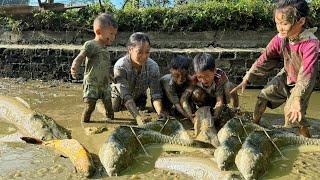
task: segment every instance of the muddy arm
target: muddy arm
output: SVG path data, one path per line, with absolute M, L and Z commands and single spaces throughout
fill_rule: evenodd
M 164 94 L 175 107 L 177 111 L 185 117 L 190 119 L 188 115 L 183 109 L 180 103 L 180 101 L 178 95 L 176 91 L 172 86 L 173 85 L 169 85 L 169 81 L 167 80 L 161 79 L 160 82 L 162 86 L 162 88 L 164 92 Z
M 78 55 L 73 61 L 70 71 L 71 71 L 71 74 L 73 78 L 77 79 L 77 72 L 81 64 L 82 64 L 86 57 L 86 55 L 85 51 L 81 51 Z
M 217 117 L 218 119 L 222 111 L 224 103 L 223 98 L 223 96 L 219 96 L 215 99 L 217 99 L 216 106 L 215 104 L 214 111 L 214 116 L 213 118 L 217 119 Z
M 129 89 L 129 83 L 126 77 L 127 77 L 127 72 L 124 68 L 120 67 L 114 67 L 114 78 L 118 87 L 118 89 L 117 89 L 120 95 L 121 99 L 125 102 L 125 106 L 130 113 L 135 119 L 139 114 L 140 116 L 137 106 L 136 108 L 136 104 L 134 101 L 131 93 Z
M 180 99 L 180 103 L 182 106 L 182 108 L 184 111 L 188 116 L 188 117 L 192 117 L 193 115 L 191 106 L 189 102 L 189 100 L 191 96 L 193 89 L 193 87 L 189 87 L 189 88 L 185 90 L 185 91 L 182 95 Z
M 191 120 L 193 119 L 192 114 L 191 112 L 191 116 L 186 113 L 180 103 L 176 103 L 178 104 L 174 104 L 175 107 L 177 111 L 185 117 Z
M 161 99 L 157 99 L 153 101 L 153 104 L 154 108 L 158 115 L 163 115 L 164 113 L 164 112 Z

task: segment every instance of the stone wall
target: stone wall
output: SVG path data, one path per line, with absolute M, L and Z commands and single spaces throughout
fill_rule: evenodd
M 66 81 L 70 81 L 72 80 L 69 72 L 71 63 L 80 51 L 81 46 L 63 45 L 0 45 L 0 77 L 8 77 L 17 78 L 19 77 L 46 80 L 58 79 Z M 152 49 L 150 56 L 159 64 L 161 73 L 162 75 L 168 73 L 168 64 L 173 56 L 177 54 L 185 55 L 192 58 L 199 52 L 207 52 L 213 55 L 217 62 L 217 66 L 225 70 L 231 81 L 237 84 L 241 82 L 243 76 L 263 50 L 262 48 L 231 49 L 223 48 L 191 48 L 187 49 L 162 48 L 158 49 Z M 110 47 L 111 58 L 113 63 L 126 53 L 126 49 L 122 47 Z M 280 70 L 276 67 L 266 78 L 262 78 L 260 82 L 251 85 L 253 87 L 261 87 Z M 318 79 L 317 84 L 317 88 L 320 89 L 320 82 Z M 81 70 L 83 71 L 83 66 Z
M 18 34 L 12 32 L 8 32 L 0 29 L 0 77 L 11 77 L 16 78 L 20 77 L 45 80 L 60 79 L 67 81 L 72 79 L 69 72 L 72 61 L 77 55 L 82 44 L 86 41 L 93 38 L 94 34 L 90 32 L 52 32 L 38 31 L 22 32 Z M 154 60 L 158 62 L 162 74 L 168 73 L 168 64 L 175 54 L 181 54 L 192 58 L 199 52 L 207 52 L 212 54 L 217 62 L 217 66 L 225 70 L 228 74 L 230 80 L 236 83 L 240 83 L 243 76 L 263 50 L 270 40 L 275 34 L 275 32 L 235 31 L 212 31 L 208 32 L 170 32 L 166 33 L 162 32 L 148 32 L 151 42 L 153 48 L 150 55 Z M 126 53 L 125 43 L 132 32 L 119 32 L 113 45 L 114 47 L 109 48 L 113 63 Z M 266 78 L 262 78 L 261 81 L 251 85 L 254 87 L 261 87 L 280 70 L 276 67 Z M 317 81 L 317 87 L 320 88 L 320 81 Z M 315 34 L 320 38 L 319 33 Z

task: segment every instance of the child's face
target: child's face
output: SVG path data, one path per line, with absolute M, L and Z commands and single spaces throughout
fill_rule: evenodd
M 100 28 L 96 30 L 96 34 L 98 37 L 99 41 L 100 41 L 105 45 L 111 45 L 114 40 L 117 33 L 117 29 L 111 26 L 107 26 L 106 28 Z
M 183 84 L 187 79 L 188 75 L 188 74 L 187 70 L 183 69 L 172 69 L 171 67 L 170 72 L 171 74 L 174 82 L 179 85 Z
M 275 13 L 275 21 L 277 29 L 281 38 L 285 38 L 287 37 L 289 38 L 298 34 L 302 29 L 304 23 L 304 19 L 302 18 L 294 23 L 295 20 L 289 15 L 286 14 L 288 13 L 285 13 L 279 10 L 278 9 Z
M 208 70 L 196 73 L 195 76 L 197 77 L 198 81 L 202 83 L 205 87 L 210 87 L 212 84 L 214 80 L 214 75 L 216 70 L 215 68 L 211 70 Z
M 130 57 L 133 62 L 134 63 L 140 66 L 144 65 L 149 57 L 150 51 L 150 46 L 148 42 L 140 42 L 135 45 L 136 46 L 130 47 L 129 46 L 128 52 L 129 50 Z

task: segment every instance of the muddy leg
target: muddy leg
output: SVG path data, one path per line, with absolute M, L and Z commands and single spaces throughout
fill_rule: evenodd
M 267 100 L 262 98 L 258 98 L 257 102 L 256 103 L 255 109 L 253 115 L 253 119 L 254 123 L 260 124 L 259 123 L 261 118 L 266 109 L 267 105 L 268 100 L 267 102 Z
M 82 115 L 82 122 L 86 123 L 90 121 L 90 119 L 91 115 L 95 108 L 96 102 L 97 101 L 85 98 L 84 100 L 85 106 L 85 108 Z
M 109 101 L 110 100 L 106 101 L 103 101 L 104 106 L 106 111 L 106 117 L 112 119 L 114 119 L 114 112 L 112 106 L 111 100 Z
M 230 99 L 232 103 L 234 109 L 235 108 L 239 108 L 239 98 L 236 90 L 235 92 L 230 94 Z
M 292 124 L 289 120 L 289 114 L 290 110 L 292 107 L 293 100 L 292 96 L 290 96 L 284 108 L 285 120 L 285 127 L 296 127 L 298 123 L 298 134 L 305 137 L 310 138 L 311 136 L 308 127 L 309 126 L 305 117 L 307 107 L 307 103 L 305 103 L 305 100 L 302 106 L 302 118 L 300 122 L 294 123 Z M 309 99 L 310 95 L 309 97 L 306 99 Z M 311 93 L 310 94 L 311 96 Z
M 137 98 L 134 100 L 136 105 L 140 111 L 142 111 L 146 110 L 147 96 L 144 94 L 141 95 Z M 151 100 L 151 104 L 154 109 L 153 105 L 153 103 Z
M 111 102 L 112 100 L 112 106 L 113 112 L 118 112 L 122 110 L 122 105 L 123 107 L 122 102 L 122 101 L 120 97 L 121 96 L 112 95 Z
M 106 112 L 106 116 L 107 118 L 114 119 L 114 113 L 111 100 L 111 92 L 109 91 L 107 91 L 105 96 L 103 100 L 103 102 Z

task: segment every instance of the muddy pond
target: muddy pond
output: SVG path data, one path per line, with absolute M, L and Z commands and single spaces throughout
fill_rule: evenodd
M 46 82 L 31 80 L 2 78 L 0 81 L 0 95 L 17 96 L 25 100 L 30 106 L 34 110 L 50 116 L 59 124 L 71 130 L 73 138 L 77 140 L 86 147 L 93 156 L 95 162 L 98 166 L 98 170 L 92 179 L 193 179 L 181 173 L 168 171 L 159 169 L 154 169 L 154 164 L 159 155 L 168 153 L 161 150 L 165 147 L 159 146 L 146 147 L 152 157 L 147 157 L 142 153 L 135 158 L 133 165 L 127 169 L 118 177 L 108 177 L 103 171 L 97 155 L 101 146 L 107 139 L 113 130 L 120 124 L 131 124 L 134 122 L 129 113 L 125 111 L 121 112 L 115 114 L 115 120 L 107 122 L 99 109 L 99 104 L 94 112 L 92 118 L 92 122 L 85 125 L 85 128 L 80 122 L 81 114 L 84 107 L 82 100 L 82 84 L 78 83 L 68 83 L 57 81 L 52 81 Z M 19 143 L 6 143 L 0 142 L 0 179 L 86 179 L 76 174 L 72 164 L 67 158 L 60 156 L 51 149 L 46 148 L 39 145 L 30 145 Z M 288 159 L 282 159 L 278 153 L 274 153 L 269 170 L 262 179 L 318 179 L 320 164 L 320 148 L 315 146 L 300 146 L 290 147 L 292 146 L 281 149 Z M 313 92 L 307 113 L 307 118 L 315 122 L 320 124 L 320 92 Z M 245 93 L 240 95 L 241 111 L 252 111 L 255 104 L 256 97 L 259 92 L 257 89 L 248 89 Z M 263 122 L 280 124 L 283 123 L 283 106 L 273 110 L 268 109 L 263 118 Z M 13 134 L 18 130 L 13 125 L 2 122 L 0 118 L 0 138 Z M 84 130 L 89 127 L 106 127 L 104 132 L 99 134 L 89 135 Z M 197 152 L 193 155 L 198 158 L 208 159 L 208 157 Z M 185 153 L 182 151 L 177 154 L 192 156 L 192 153 Z M 319 138 L 319 133 L 312 133 L 313 137 Z M 148 113 L 152 117 L 156 117 L 154 113 Z M 313 132 L 320 130 L 316 128 Z M 188 131 L 192 134 L 191 130 Z

